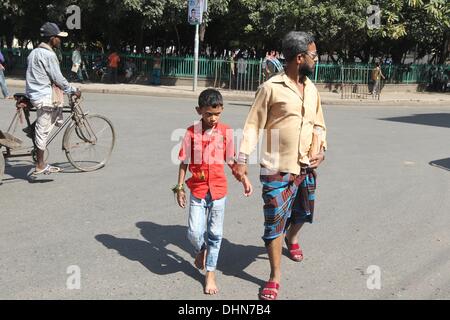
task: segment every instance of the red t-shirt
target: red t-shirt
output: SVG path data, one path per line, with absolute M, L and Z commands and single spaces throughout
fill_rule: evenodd
M 188 165 L 189 170 L 193 175 L 185 182 L 193 195 L 197 198 L 204 199 L 209 191 L 213 200 L 221 199 L 227 195 L 227 181 L 224 170 L 224 164 L 228 163 L 235 158 L 235 154 L 233 136 L 233 132 L 231 128 L 224 124 L 218 123 L 215 128 L 205 131 L 202 127 L 202 121 L 188 128 L 183 141 L 179 154 L 179 160 Z
M 118 68 L 119 63 L 120 61 L 120 57 L 116 53 L 112 53 L 108 58 L 109 62 L 109 67 L 114 68 Z

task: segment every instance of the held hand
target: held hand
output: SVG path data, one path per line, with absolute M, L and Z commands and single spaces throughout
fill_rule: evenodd
M 177 202 L 180 207 L 184 209 L 186 206 L 186 195 L 184 191 L 181 190 L 177 192 L 176 196 L 177 198 Z
M 250 181 L 247 176 L 244 176 L 242 183 L 244 187 L 244 194 L 246 197 L 250 197 L 252 195 L 253 191 L 253 187 Z
M 243 180 L 247 173 L 247 165 L 245 164 L 235 164 L 232 170 L 232 172 L 234 176 L 238 181 L 243 182 Z
M 311 158 L 310 159 L 310 168 L 315 169 L 319 167 L 322 162 L 323 162 L 325 158 L 323 152 L 321 152 Z

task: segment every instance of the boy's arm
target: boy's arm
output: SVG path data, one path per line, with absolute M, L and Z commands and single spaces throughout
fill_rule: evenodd
M 178 205 L 182 208 L 186 208 L 186 193 L 184 187 L 184 183 L 188 166 L 188 165 L 182 162 L 181 161 L 179 168 L 178 183 L 173 189 L 174 193 L 176 193 L 177 201 Z
M 187 170 L 188 166 L 188 165 L 183 162 L 181 162 L 179 167 L 178 184 L 179 185 L 183 185 L 185 180 Z

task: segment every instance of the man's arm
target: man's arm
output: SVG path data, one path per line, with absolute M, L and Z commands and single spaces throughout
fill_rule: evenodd
M 325 160 L 325 156 L 324 154 L 327 148 L 326 133 L 326 127 L 324 119 L 323 112 L 321 104 L 321 100 L 319 94 L 320 93 L 317 93 L 318 97 L 317 98 L 318 104 L 317 102 L 316 117 L 314 127 L 319 127 L 323 130 L 321 130 L 322 134 L 321 138 L 322 142 L 321 143 L 320 152 L 314 156 L 310 159 L 310 167 L 314 169 L 318 168 L 323 161 Z
M 253 104 L 247 117 L 243 132 L 243 136 L 240 147 L 237 163 L 233 169 L 233 174 L 238 181 L 242 181 L 247 173 L 247 165 L 249 156 L 254 150 L 257 144 L 260 130 L 265 128 L 269 109 L 271 89 L 263 85 L 258 90 Z
M 48 66 L 47 71 L 51 81 L 54 83 L 67 94 L 76 93 L 77 89 L 71 86 L 69 83 L 62 74 L 60 68 L 58 60 L 56 56 L 57 55 L 51 55 L 48 59 Z

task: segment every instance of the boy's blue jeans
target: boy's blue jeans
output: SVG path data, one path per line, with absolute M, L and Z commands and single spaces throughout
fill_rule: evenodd
M 3 70 L 0 70 L 0 87 L 3 94 L 5 98 L 9 96 L 9 92 L 6 83 L 6 81 Z
M 211 200 L 211 195 L 209 191 L 204 200 L 197 198 L 191 194 L 189 211 L 188 234 L 188 238 L 194 246 L 197 254 L 203 248 L 207 245 L 206 270 L 211 272 L 215 271 L 223 235 L 223 226 L 226 197 L 216 200 Z M 205 242 L 205 231 L 207 234 L 207 238 Z

